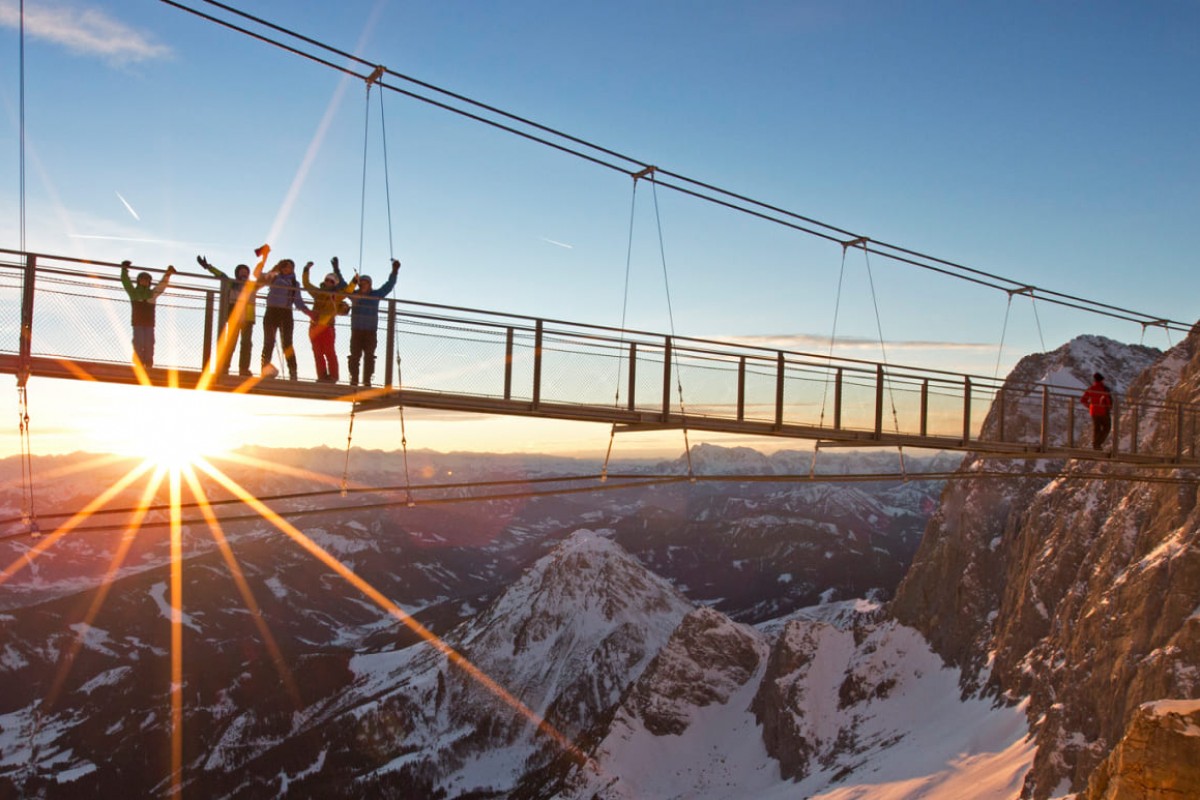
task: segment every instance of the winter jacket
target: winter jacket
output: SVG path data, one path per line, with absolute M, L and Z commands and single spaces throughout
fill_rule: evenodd
M 380 287 L 369 292 L 363 292 L 361 287 L 348 297 L 351 303 L 351 330 L 359 331 L 364 330 L 374 330 L 378 329 L 379 311 L 379 301 L 391 292 L 395 285 L 399 271 L 394 269 L 385 283 Z M 342 277 L 339 269 L 335 266 L 334 270 L 339 282 L 339 290 L 348 286 Z
M 1094 417 L 1108 417 L 1113 404 L 1111 392 L 1102 381 L 1097 381 L 1081 395 L 1080 402 L 1089 407 L 1089 416 Z
M 266 304 L 267 308 L 284 308 L 293 307 L 307 314 L 309 313 L 309 308 L 302 298 L 300 285 L 294 274 L 286 274 L 273 270 L 264 276 L 262 283 L 267 289 Z
M 133 327 L 153 327 L 155 323 L 156 299 L 167 288 L 170 275 L 166 273 L 154 287 L 143 287 L 138 285 L 130 279 L 128 266 L 122 264 L 120 278 L 123 286 L 129 297 L 131 308 L 131 323 Z
M 261 263 L 255 275 L 255 280 L 240 280 L 229 276 L 220 269 L 202 261 L 200 265 L 222 281 L 223 293 L 223 301 L 229 313 L 232 313 L 244 289 L 248 295 L 243 314 L 242 320 L 243 324 L 252 324 L 256 318 L 256 309 L 255 296 L 261 285 L 258 281 L 261 277 Z
M 345 294 L 354 292 L 357 285 L 357 279 L 352 279 L 349 284 L 333 291 L 329 291 L 311 283 L 310 278 L 311 265 L 306 265 L 302 274 L 302 286 L 312 295 L 313 324 L 325 326 L 332 325 L 336 316 L 348 314 L 351 307 Z

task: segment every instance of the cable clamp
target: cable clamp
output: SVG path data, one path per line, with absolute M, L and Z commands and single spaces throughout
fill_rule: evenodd
M 1166 319 L 1154 319 L 1156 320 L 1145 321 L 1141 323 L 1144 332 L 1148 327 L 1157 326 L 1166 329 L 1170 323 L 1170 321 Z
M 650 165 L 640 171 L 630 174 L 635 182 L 642 178 L 648 178 L 652 180 L 657 168 L 658 167 Z
M 368 87 L 379 82 L 383 75 L 386 71 L 386 67 L 382 65 L 377 65 L 372 73 L 365 79 Z
M 870 241 L 869 237 L 861 236 L 863 237 L 857 237 L 849 241 L 841 242 L 844 251 L 852 247 L 861 247 L 865 250 L 867 245 Z
M 1034 293 L 1037 287 L 1030 285 L 1026 285 L 1011 289 L 1005 290 L 1011 299 L 1013 296 L 1020 295 L 1026 295 L 1033 299 L 1034 297 Z

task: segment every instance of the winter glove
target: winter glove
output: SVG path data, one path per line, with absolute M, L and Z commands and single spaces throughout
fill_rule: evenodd
M 401 266 L 401 262 L 397 259 L 392 259 L 391 265 L 392 267 L 392 273 L 393 275 L 397 274 Z
M 204 255 L 197 255 L 197 262 L 203 267 L 207 269 L 211 269 L 211 266 Z
M 132 262 L 129 260 L 125 260 L 120 263 L 122 268 L 127 270 L 132 266 Z
M 332 257 L 330 262 L 335 273 L 339 273 L 339 260 L 337 256 Z

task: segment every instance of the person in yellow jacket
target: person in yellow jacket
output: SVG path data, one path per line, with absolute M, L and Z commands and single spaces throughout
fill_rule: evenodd
M 317 374 L 317 381 L 335 383 L 339 381 L 339 369 L 335 348 L 336 334 L 334 325 L 336 317 L 348 314 L 351 309 L 345 293 L 354 291 L 356 282 L 352 281 L 345 290 L 338 291 L 336 276 L 332 273 L 326 275 L 319 287 L 310 282 L 311 261 L 305 265 L 302 275 L 302 285 L 313 298 L 309 329 L 309 336 L 313 351 Z
M 226 315 L 226 332 L 220 339 L 220 361 L 219 374 L 228 374 L 236 341 L 239 352 L 239 375 L 245 377 L 252 376 L 251 367 L 253 330 L 256 318 L 255 300 L 266 259 L 271 249 L 265 245 L 254 251 L 261 257 L 255 268 L 252 281 L 250 268 L 243 263 L 236 266 L 233 279 L 209 262 L 204 255 L 197 256 L 197 262 L 206 270 L 221 280 L 223 303 Z

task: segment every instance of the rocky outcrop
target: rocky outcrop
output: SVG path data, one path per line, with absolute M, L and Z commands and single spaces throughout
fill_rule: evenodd
M 1044 602 L 1034 597 L 1028 607 L 1033 617 L 999 620 L 997 613 L 1005 588 L 1022 583 L 1011 571 L 1025 563 L 1028 554 L 1015 551 L 1028 510 L 1036 498 L 1055 481 L 1054 474 L 1064 462 L 992 459 L 972 454 L 963 460 L 960 474 L 987 473 L 991 478 L 951 481 L 943 491 L 941 502 L 889 610 L 900 621 L 921 631 L 947 663 L 961 668 L 964 695 L 982 688 L 996 624 L 1010 624 L 1028 643 L 1046 633 Z M 1042 403 L 1040 391 L 1032 394 L 1028 387 L 1040 381 L 1068 387 L 1072 383 L 1082 392 L 1097 364 L 1103 364 L 1111 386 L 1119 392 L 1133 382 L 1162 355 L 1151 348 L 1128 346 L 1097 336 L 1082 336 L 1052 352 L 1031 355 L 1021 360 L 1005 381 L 1004 402 L 994 404 L 983 424 L 984 438 L 995 435 L 1003 420 L 1007 439 L 1036 442 L 1040 434 Z M 1050 406 L 1050 430 L 1066 431 L 1071 413 L 1066 404 L 1055 403 Z M 1085 417 L 1075 414 L 1075 440 L 1083 441 Z M 1078 563 L 1071 559 L 1059 559 L 1064 564 Z M 994 477 L 1008 473 L 1012 479 Z
M 726 702 L 733 691 L 745 684 L 757 669 L 761 658 L 756 640 L 750 630 L 731 622 L 727 617 L 708 608 L 700 608 L 685 618 L 666 646 L 647 667 L 645 679 L 635 685 L 628 707 L 641 721 L 645 728 L 655 735 L 680 734 L 688 727 L 693 709 Z
M 1164 701 L 1144 704 L 1137 709 L 1123 738 L 1092 776 L 1080 800 L 1178 800 L 1200 797 L 1200 702 Z
M 1007 464 L 1014 481 L 952 481 L 890 611 L 899 619 L 921 630 L 947 662 L 963 668 L 963 691 L 987 690 L 1011 701 L 1024 697 L 1039 747 L 1023 795 L 1043 799 L 1065 784 L 1079 792 L 1125 732 L 1139 704 L 1161 698 L 1200 697 L 1200 619 L 1195 610 L 1200 591 L 1200 515 L 1196 483 L 1185 475 L 1150 474 L 1112 465 L 1070 461 L 1055 476 L 1018 479 L 1026 464 Z M 1124 388 L 1121 449 L 1132 448 L 1132 414 L 1139 414 L 1140 446 L 1163 452 L 1180 439 L 1176 416 L 1136 406 L 1144 393 L 1192 404 L 1200 403 L 1200 369 L 1196 332 L 1147 368 L 1144 353 L 1091 337 L 1021 363 L 1034 372 L 1064 368 L 1081 380 L 1099 362 L 1113 385 Z M 962 470 L 995 469 L 999 464 L 968 458 Z

